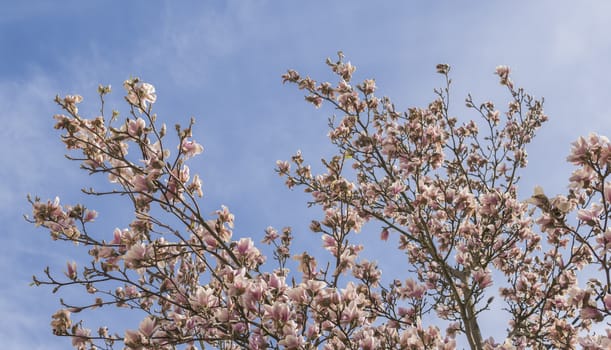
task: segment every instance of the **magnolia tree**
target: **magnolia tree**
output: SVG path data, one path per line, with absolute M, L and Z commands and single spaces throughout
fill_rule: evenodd
M 84 190 L 85 194 L 118 196 L 135 216 L 129 226 L 109 232 L 92 232 L 89 224 L 98 214 L 82 205 L 61 205 L 58 199 L 46 201 L 31 197 L 33 212 L 30 221 L 49 230 L 53 240 L 74 242 L 92 257 L 86 265 L 68 261 L 64 275 L 47 271 L 32 284 L 52 286 L 54 290 L 81 287 L 88 301 L 79 303 L 62 300 L 62 308 L 52 315 L 51 327 L 54 335 L 71 337 L 74 348 L 193 349 L 210 346 L 222 349 L 453 349 L 459 340 L 472 349 L 568 348 L 607 349 L 611 347 L 611 178 L 611 141 L 595 134 L 576 140 L 567 159 L 575 168 L 565 194 L 548 197 L 538 186 L 530 198 L 518 198 L 519 174 L 527 164 L 526 147 L 546 118 L 541 102 L 513 85 L 508 66 L 497 67 L 496 72 L 510 99 L 504 108 L 490 102 L 476 103 L 469 95 L 465 105 L 481 117 L 476 121 L 461 121 L 449 114 L 449 65 L 436 66 L 445 83 L 428 107 L 399 112 L 387 97 L 377 97 L 375 80 L 352 83 L 354 68 L 340 53 L 338 61 L 326 61 L 338 82 L 317 82 L 290 69 L 282 79 L 306 92 L 306 100 L 318 107 L 325 103 L 335 108 L 342 120 L 331 119 L 329 137 L 336 154 L 322 161 L 324 172 L 315 176 L 299 152 L 288 161 L 278 161 L 276 170 L 289 188 L 300 187 L 312 196 L 311 204 L 321 206 L 325 216 L 311 222 L 310 229 L 321 237 L 323 249 L 296 254 L 291 250 L 292 230 L 268 228 L 261 240 L 232 234 L 234 215 L 223 205 L 211 216 L 201 211 L 202 184 L 198 175 L 191 175 L 187 160 L 202 152 L 202 146 L 192 139 L 192 122 L 184 128 L 177 125 L 178 147 L 168 145 L 165 126 L 152 111 L 156 98 L 154 86 L 134 78 L 123 83 L 130 112 L 126 119 L 104 115 L 104 98 L 111 88 L 100 86 L 101 115 L 91 119 L 79 115 L 80 95 L 55 99 L 65 112 L 55 116 L 64 143 L 86 172 L 106 175 L 113 186 L 109 191 Z M 393 235 L 398 255 L 405 255 L 405 264 L 383 277 L 377 263 L 364 258 L 354 236 L 370 220 L 366 234 L 384 241 Z M 92 330 L 77 314 L 113 306 L 140 311 L 141 319 L 138 329 L 116 330 L 102 325 Z M 509 321 L 505 333 L 483 334 L 482 319 L 503 311 Z M 503 310 L 491 310 L 492 295 L 503 300 Z

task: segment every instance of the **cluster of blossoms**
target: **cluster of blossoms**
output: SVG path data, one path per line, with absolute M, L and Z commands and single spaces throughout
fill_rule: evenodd
M 65 132 L 62 138 L 68 149 L 83 152 L 75 158 L 89 173 L 104 173 L 115 188 L 104 193 L 90 189 L 86 193 L 98 195 L 121 195 L 129 200 L 135 217 L 129 226 L 106 235 L 89 231 L 88 224 L 97 214 L 80 205 L 62 207 L 58 200 L 45 202 L 34 198 L 32 222 L 49 229 L 52 239 L 75 242 L 88 249 L 92 263 L 79 267 L 75 261 L 68 262 L 64 279 L 48 271 L 33 283 L 61 288 L 80 285 L 93 300 L 84 306 L 67 303 L 52 316 L 51 326 L 55 335 L 70 336 L 75 349 L 112 348 L 119 341 L 128 349 L 203 349 L 207 344 L 224 349 L 455 349 L 460 337 L 473 349 L 573 348 L 604 349 L 611 347 L 611 278 L 610 269 L 611 229 L 607 224 L 611 207 L 611 142 L 597 134 L 575 142 L 568 160 L 579 168 L 572 174 L 568 193 L 549 198 L 540 187 L 526 200 L 517 199 L 519 171 L 527 165 L 526 146 L 546 119 L 541 102 L 513 86 L 508 67 L 501 66 L 495 71 L 511 96 L 504 114 L 491 101 L 478 104 L 469 96 L 465 102 L 482 120 L 462 122 L 449 115 L 449 65 L 437 65 L 437 71 L 445 77 L 446 87 L 436 91 L 437 98 L 426 107 L 399 112 L 388 98 L 375 96 L 376 82 L 370 78 L 357 85 L 351 82 L 356 68 L 340 55 L 338 61 L 326 61 L 339 81 L 319 83 L 290 69 L 282 79 L 306 91 L 306 100 L 318 108 L 325 102 L 339 110 L 341 120 L 330 120 L 329 136 L 338 153 L 322 161 L 325 172 L 315 176 L 299 151 L 288 161 L 278 161 L 276 170 L 289 187 L 302 187 L 323 210 L 325 217 L 311 222 L 310 229 L 321 237 L 322 253 L 306 252 L 296 254 L 291 250 L 292 230 L 267 228 L 261 243 L 271 247 L 273 261 L 269 261 L 251 238 L 233 236 L 234 215 L 223 205 L 210 218 L 200 212 L 198 200 L 203 194 L 199 175 L 192 175 L 186 161 L 204 150 L 191 136 L 193 119 L 187 128 L 177 127 L 178 144 L 175 156 L 167 146 L 165 125 L 158 126 L 152 106 L 156 102 L 155 87 L 132 78 L 124 83 L 131 115 L 117 126 L 118 112 L 89 119 L 78 115 L 79 95 L 55 99 L 67 114 L 56 115 L 56 128 Z M 354 235 L 365 230 L 369 221 L 377 222 L 382 242 L 396 237 L 398 253 L 406 255 L 405 269 L 392 272 L 400 277 L 385 281 L 376 262 L 365 259 Z M 143 311 L 139 328 L 113 332 L 103 325 L 94 333 L 73 315 L 110 305 Z M 490 309 L 494 291 L 504 300 L 509 322 L 504 340 L 483 336 L 480 323 Z M 595 266 L 587 284 L 580 284 L 578 278 L 586 266 Z M 99 87 L 102 104 L 111 87 Z M 449 326 L 443 330 L 432 321 L 436 318 Z M 295 271 L 290 271 L 291 259 L 297 262 Z M 606 335 L 598 332 L 607 324 Z

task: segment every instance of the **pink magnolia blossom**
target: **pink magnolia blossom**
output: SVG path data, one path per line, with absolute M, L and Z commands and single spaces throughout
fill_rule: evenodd
M 67 269 L 66 276 L 72 280 L 75 280 L 77 277 L 77 265 L 75 261 L 73 261 L 67 263 Z
M 154 86 L 148 83 L 140 82 L 138 78 L 133 78 L 135 79 L 126 80 L 123 85 L 126 90 L 127 90 L 128 94 L 126 97 L 127 101 L 142 111 L 146 110 L 149 103 L 152 104 L 156 102 L 156 97 L 155 90 Z
M 508 86 L 511 90 L 513 87 L 513 83 L 509 77 L 510 72 L 510 68 L 509 67 L 504 65 L 501 65 L 496 67 L 496 74 L 499 75 L 500 79 L 500 84 Z
M 597 204 L 593 204 L 590 208 L 591 209 L 583 209 L 578 211 L 577 215 L 578 219 L 585 222 L 589 224 L 594 224 L 598 222 L 599 221 L 599 217 L 603 211 L 603 207 Z
M 587 306 L 582 309 L 580 313 L 581 317 L 586 320 L 590 319 L 601 320 L 604 318 L 601 312 L 595 308 L 593 307 Z
M 426 291 L 426 289 L 423 285 L 418 285 L 416 281 L 412 279 L 408 279 L 407 281 L 406 279 L 406 285 L 404 291 L 405 295 L 410 298 L 412 298 L 421 299 L 424 295 Z
M 181 144 L 180 150 L 185 153 L 185 158 L 187 159 L 203 152 L 203 147 L 199 144 L 194 141 L 190 140 L 184 139 Z
M 145 120 L 141 118 L 137 118 L 136 120 L 129 120 L 127 126 L 127 131 L 130 136 L 135 137 L 139 137 L 143 133 L 146 126 L 146 124 Z
M 367 79 L 369 80 L 365 80 L 360 87 L 360 88 L 365 95 L 373 94 L 374 93 L 376 89 L 375 80 L 371 79 Z
M 607 311 L 610 311 L 611 309 L 611 294 L 606 294 L 604 298 L 604 306 Z
M 78 115 L 78 109 L 76 105 L 82 102 L 83 98 L 79 95 L 66 95 L 63 100 L 63 104 L 67 111 L 74 115 Z
M 385 228 L 386 229 L 383 229 L 380 235 L 380 239 L 384 241 L 388 240 L 389 234 L 389 230 Z
M 147 246 L 143 243 L 135 244 L 128 250 L 124 256 L 125 262 L 131 266 L 135 266 L 139 265 L 141 261 L 148 259 L 148 251 Z
M 66 309 L 59 310 L 52 315 L 51 327 L 54 335 L 66 335 L 69 329 L 71 328 L 72 324 L 70 316 L 72 314 Z
M 508 78 L 510 71 L 510 67 L 509 67 L 505 65 L 500 65 L 496 67 L 496 74 L 503 79 L 504 78 Z
M 86 222 L 90 222 L 94 221 L 98 214 L 95 210 L 86 210 L 84 220 Z
M 480 288 L 486 288 L 492 285 L 493 284 L 492 280 L 492 276 L 490 271 L 485 271 L 480 269 L 473 271 L 472 276 L 474 282 L 478 284 Z
M 90 338 L 89 338 L 91 333 L 90 329 L 86 329 L 81 327 L 77 327 L 73 337 L 72 338 L 72 346 L 76 349 L 80 350 L 84 350 L 89 348 L 88 346 L 91 342 Z
M 155 320 L 154 320 L 150 317 L 145 317 L 141 322 L 138 329 L 140 333 L 143 336 L 147 338 L 152 338 L 157 330 L 157 326 Z

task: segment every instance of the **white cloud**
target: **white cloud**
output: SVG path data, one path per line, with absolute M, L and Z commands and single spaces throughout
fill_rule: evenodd
M 0 82 L 0 104 L 3 108 L 2 117 L 3 126 L 0 130 L 0 157 L 3 161 L 3 165 L 0 169 L 0 176 L 3 180 L 0 184 L 0 193 L 4 197 L 0 204 L 0 212 L 6 212 L 25 200 L 27 192 L 43 185 L 53 178 L 68 176 L 62 165 L 58 164 L 57 160 L 62 148 L 57 135 L 52 135 L 54 104 L 52 100 L 55 95 L 50 79 L 43 75 L 38 75 L 26 81 L 8 82 Z
M 549 6 L 547 19 L 541 21 L 541 29 L 552 32 L 551 42 L 552 54 L 558 64 L 578 64 L 584 61 L 599 61 L 601 54 L 608 54 L 611 44 L 608 34 L 608 14 L 611 10 L 611 3 L 602 1 L 585 3 L 581 6 Z
M 234 55 L 251 40 L 256 39 L 252 36 L 259 31 L 255 29 L 258 24 L 253 20 L 261 14 L 261 10 L 265 5 L 266 1 L 253 2 L 235 1 L 228 1 L 219 6 L 204 4 L 192 7 L 179 7 L 167 6 L 162 20 L 154 34 L 148 37 L 144 37 L 138 48 L 138 55 L 134 56 L 134 66 L 148 66 L 153 65 L 167 71 L 176 82 L 193 86 L 200 86 L 205 83 L 209 71 L 217 68 L 218 64 L 211 65 L 211 61 Z

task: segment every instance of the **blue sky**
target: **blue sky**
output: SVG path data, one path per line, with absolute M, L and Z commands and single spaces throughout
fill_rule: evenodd
M 102 231 L 127 224 L 130 215 L 106 201 L 95 202 L 80 195 L 79 188 L 104 182 L 88 176 L 63 157 L 64 152 L 51 118 L 58 110 L 52 101 L 56 94 L 80 93 L 86 98 L 80 110 L 92 117 L 99 108 L 95 94 L 98 82 L 115 86 L 111 107 L 126 111 L 121 101 L 121 82 L 134 75 L 154 84 L 158 91 L 157 113 L 169 126 L 196 116 L 195 136 L 207 149 L 191 168 L 204 177 L 205 207 L 212 211 L 224 203 L 236 214 L 236 236 L 260 235 L 266 226 L 293 226 L 297 234 L 297 253 L 312 244 L 306 225 L 318 212 L 306 209 L 304 194 L 287 190 L 273 171 L 275 160 L 288 158 L 298 148 L 312 164 L 332 150 L 325 138 L 327 111 L 310 108 L 296 88 L 281 85 L 280 75 L 290 67 L 319 79 L 331 78 L 323 61 L 341 49 L 357 68 L 356 79 L 375 78 L 381 93 L 390 96 L 399 108 L 424 105 L 433 98 L 432 89 L 442 83 L 433 67 L 442 61 L 453 66 L 455 106 L 460 106 L 468 91 L 481 101 L 503 96 L 493 72 L 497 64 L 511 65 L 515 82 L 538 96 L 545 96 L 549 121 L 530 148 L 530 168 L 524 173 L 523 193 L 530 193 L 535 184 L 542 184 L 550 194 L 564 191 L 570 169 L 564 163 L 571 141 L 592 131 L 611 135 L 609 60 L 611 56 L 611 3 L 600 1 L 520 1 L 508 2 L 444 1 L 88 1 L 0 1 L 0 120 L 4 124 L 0 131 L 0 217 L 4 241 L 0 248 L 0 315 L 0 337 L 4 347 L 15 349 L 60 349 L 69 345 L 69 340 L 52 337 L 49 326 L 50 315 L 59 305 L 48 289 L 27 287 L 31 277 L 48 265 L 60 272 L 66 260 L 78 259 L 72 246 L 53 243 L 44 231 L 35 229 L 21 218 L 29 209 L 25 197 L 28 192 L 49 199 L 59 194 L 63 202 L 84 202 L 102 214 L 96 225 Z M 369 247 L 372 256 L 388 247 Z M 112 313 L 102 316 L 110 320 L 118 316 Z M 392 262 L 405 263 L 399 255 Z

